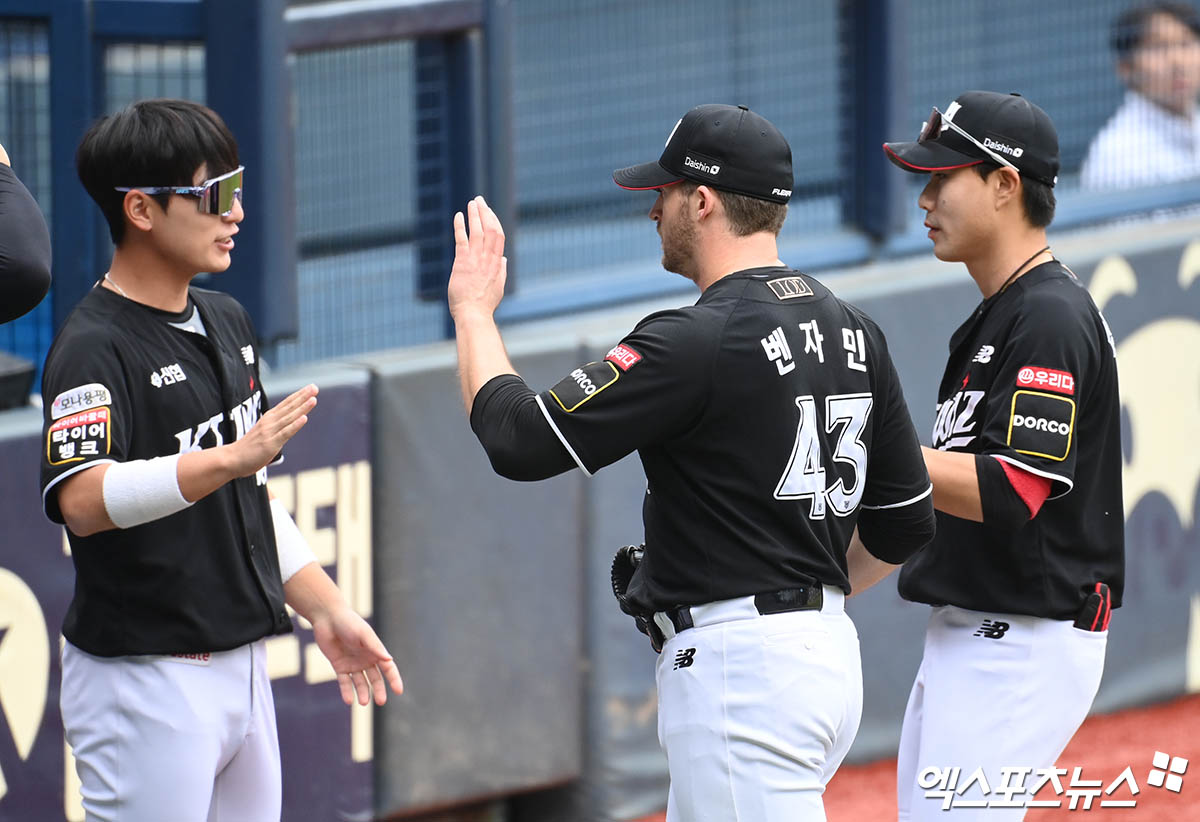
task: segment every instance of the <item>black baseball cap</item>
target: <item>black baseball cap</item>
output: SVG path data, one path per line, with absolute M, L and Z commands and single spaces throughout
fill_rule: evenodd
M 986 91 L 968 91 L 959 96 L 941 115 L 943 121 L 940 131 L 928 135 L 924 141 L 883 143 L 883 148 L 890 160 L 904 170 L 914 172 L 944 171 L 996 160 L 988 150 L 1012 163 L 1021 174 L 1054 187 L 1060 167 L 1058 138 L 1053 122 L 1041 108 L 1016 93 L 1008 94 Z M 966 133 L 978 143 L 961 134 L 959 130 Z M 947 126 L 945 121 L 951 121 L 954 127 Z
M 616 170 L 612 176 L 618 186 L 631 190 L 650 190 L 677 183 L 686 178 L 719 189 L 778 203 L 787 203 L 792 194 L 793 178 L 790 147 L 780 131 L 766 119 L 743 106 L 705 104 L 689 110 L 671 132 L 659 160 Z

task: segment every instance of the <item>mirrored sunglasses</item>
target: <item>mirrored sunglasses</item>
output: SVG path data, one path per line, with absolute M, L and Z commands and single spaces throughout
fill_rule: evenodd
M 198 212 L 228 217 L 232 212 L 235 199 L 240 202 L 242 198 L 244 166 L 240 166 L 235 169 L 222 175 L 205 181 L 197 186 L 149 186 L 115 187 L 117 191 L 126 192 L 135 190 L 150 194 L 169 193 L 197 198 Z

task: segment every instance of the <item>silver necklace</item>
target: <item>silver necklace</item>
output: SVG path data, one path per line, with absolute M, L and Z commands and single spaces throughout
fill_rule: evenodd
M 107 272 L 106 273 L 103 278 L 105 280 L 114 287 L 119 294 L 127 299 L 130 299 L 124 290 L 116 283 L 111 278 Z

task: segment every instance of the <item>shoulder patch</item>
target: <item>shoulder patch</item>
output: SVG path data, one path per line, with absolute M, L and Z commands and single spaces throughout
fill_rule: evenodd
M 801 276 L 789 276 L 766 281 L 767 285 L 779 300 L 785 300 L 810 296 L 814 293 L 811 287 Z
M 593 362 L 575 369 L 548 392 L 564 412 L 571 413 L 618 380 L 621 373 L 613 363 L 607 360 L 600 362 Z
M 614 363 L 620 367 L 622 371 L 627 371 L 642 360 L 642 356 L 627 344 L 621 343 L 611 349 L 605 357 L 605 360 Z
M 92 383 L 73 388 L 58 394 L 51 405 L 51 419 L 58 420 L 68 415 L 95 408 L 112 405 L 111 391 L 101 383 Z
M 1075 381 L 1073 375 L 1066 371 L 1047 368 L 1039 366 L 1028 365 L 1022 367 L 1018 372 L 1016 384 L 1019 387 L 1043 389 L 1069 395 L 1075 394 Z
M 1065 397 L 1034 391 L 1018 390 L 1013 395 L 1007 442 L 1016 452 L 1058 461 L 1064 461 L 1070 452 L 1076 408 L 1074 400 Z
M 107 456 L 111 448 L 111 411 L 109 406 L 77 413 L 59 420 L 51 425 L 47 432 L 47 459 L 50 465 L 61 465 L 67 463 L 84 461 L 92 457 Z

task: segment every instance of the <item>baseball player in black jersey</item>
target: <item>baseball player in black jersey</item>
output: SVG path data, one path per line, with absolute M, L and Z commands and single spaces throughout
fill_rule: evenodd
M 0 145 L 0 324 L 19 317 L 36 307 L 48 291 L 51 280 L 51 261 L 49 233 L 43 216 L 34 198 L 16 176 L 5 149 Z
M 925 792 L 933 786 L 954 791 L 941 777 L 955 767 L 964 783 L 980 768 L 991 788 L 1020 786 L 1036 769 L 1051 767 L 1089 710 L 1102 674 L 1110 611 L 1121 604 L 1124 560 L 1119 403 L 1115 349 L 1106 323 L 1085 289 L 1047 247 L 1045 228 L 1052 220 L 1059 159 L 1055 126 L 1042 110 L 1018 95 L 968 91 L 942 112 L 935 109 L 916 142 L 884 144 L 888 156 L 904 170 L 930 174 L 919 200 L 939 260 L 964 262 L 984 299 L 950 339 L 950 354 L 940 387 L 931 448 L 925 448 L 938 522 L 934 544 L 905 563 L 898 582 L 902 597 L 933 606 L 923 659 L 906 711 L 898 756 L 899 819 L 1022 819 L 1026 805 L 1019 798 L 999 804 L 977 784 L 961 797 L 977 807 L 951 806 Z
M 402 684 L 393 662 L 371 628 L 351 610 L 312 554 L 284 507 L 268 498 L 265 467 L 303 425 L 316 402 L 316 386 L 303 388 L 272 408 L 261 386 L 256 335 L 246 312 L 230 296 L 188 286 L 197 272 L 226 270 L 243 215 L 237 143 L 215 112 L 184 100 L 151 100 L 134 104 L 92 126 L 76 153 L 80 179 L 106 216 L 116 248 L 110 270 L 71 313 L 48 353 L 43 380 L 45 435 L 41 484 L 46 515 L 67 526 L 76 574 L 75 594 L 65 617 L 61 706 L 67 741 L 74 750 L 87 820 L 266 821 L 280 818 L 281 788 L 278 742 L 263 639 L 292 630 L 285 602 L 312 623 L 316 641 L 335 669 L 345 702 L 386 701 L 385 682 L 398 692 Z
M 512 369 L 493 318 L 506 281 L 502 226 L 480 197 L 455 217 L 456 256 L 449 284 L 464 398 L 473 428 L 499 474 L 524 481 L 545 478 L 577 466 L 589 475 L 637 450 L 649 481 L 643 508 L 645 546 L 618 552 L 613 584 L 620 600 L 662 651 L 658 659 L 659 733 L 671 773 L 668 822 L 824 820 L 822 792 L 855 737 L 861 713 L 862 687 L 857 632 L 842 607 L 850 587 L 846 555 L 856 527 L 866 548 L 889 562 L 899 563 L 930 541 L 934 524 L 930 483 L 883 334 L 873 322 L 814 279 L 781 263 L 775 246 L 792 188 L 791 149 L 775 126 L 744 107 L 705 104 L 689 111 L 672 130 L 659 160 L 613 172 L 618 186 L 658 193 L 650 214 L 662 236 L 663 266 L 694 281 L 703 293 L 694 306 L 650 314 L 598 361 L 578 366 L 551 388 L 536 395 Z

